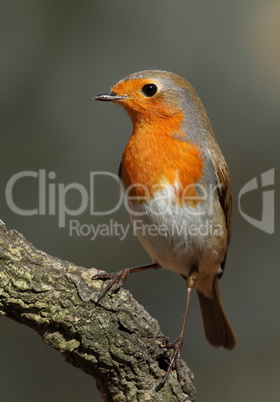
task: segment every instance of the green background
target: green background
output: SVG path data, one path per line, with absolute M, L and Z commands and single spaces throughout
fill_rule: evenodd
M 234 199 L 233 233 L 225 274 L 221 282 L 221 289 L 226 310 L 238 337 L 238 347 L 232 352 L 212 349 L 203 337 L 196 297 L 192 300 L 182 356 L 194 372 L 198 402 L 274 401 L 279 398 L 279 279 L 279 233 L 270 235 L 255 228 L 242 218 L 238 209 L 238 192 L 249 180 L 272 168 L 279 172 L 280 32 L 280 4 L 278 0 L 230 0 L 132 1 L 63 1 L 1 0 L 0 4 L 1 88 L 0 113 L 1 131 L 0 218 L 11 228 L 17 229 L 39 248 L 51 254 L 87 267 L 92 266 L 110 271 L 149 262 L 149 258 L 133 234 L 121 242 L 118 237 L 99 236 L 94 242 L 88 236 L 70 236 L 68 226 L 59 229 L 57 216 L 19 216 L 10 210 L 5 199 L 5 187 L 11 176 L 25 170 L 55 172 L 56 178 L 47 182 L 67 184 L 77 182 L 89 189 L 89 172 L 101 170 L 117 173 L 122 151 L 130 135 L 131 123 L 124 111 L 115 106 L 90 101 L 93 95 L 106 91 L 121 78 L 136 71 L 153 68 L 168 70 L 182 75 L 194 86 L 210 115 L 216 136 L 230 167 Z M 0 392 L 2 402 L 101 400 L 93 379 L 65 362 L 58 353 L 43 343 L 35 332 L 8 319 L 0 318 Z M 172 340 L 179 334 L 185 294 L 184 282 L 172 272 L 154 272 L 135 273 L 125 285 L 153 316 L 159 320 L 163 332 Z M 20 207 L 30 209 L 38 206 L 38 191 L 35 180 L 27 179 L 19 182 L 15 189 L 14 198 Z M 110 208 L 118 198 L 117 184 L 108 179 L 96 183 L 96 208 Z M 251 216 L 261 220 L 262 195 L 260 190 L 243 196 L 242 209 Z M 123 207 L 112 216 L 94 217 L 87 211 L 77 218 L 81 223 L 90 224 L 106 223 L 111 218 L 120 223 L 130 223 Z M 76 193 L 67 202 L 68 208 L 77 208 L 80 200 Z

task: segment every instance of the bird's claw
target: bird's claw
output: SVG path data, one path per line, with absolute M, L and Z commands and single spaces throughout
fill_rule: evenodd
M 180 359 L 180 355 L 183 343 L 183 340 L 181 337 L 177 338 L 173 344 L 170 344 L 165 347 L 169 349 L 174 349 L 167 369 L 165 374 L 163 378 L 154 391 L 158 392 L 165 384 L 169 375 L 171 371 L 174 367 L 177 374 L 178 381 L 180 381 L 182 377 L 181 372 Z
M 129 273 L 128 270 L 125 269 L 114 273 L 103 273 L 97 274 L 92 277 L 92 279 L 98 279 L 105 280 L 110 279 L 110 280 L 107 284 L 101 291 L 98 296 L 97 301 L 97 303 L 109 292 L 114 285 L 117 285 L 114 290 L 115 292 L 121 287 L 123 283 L 126 279 Z

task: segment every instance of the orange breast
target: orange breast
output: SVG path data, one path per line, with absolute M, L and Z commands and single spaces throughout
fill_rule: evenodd
M 185 135 L 180 129 L 182 117 L 181 112 L 178 115 L 164 121 L 157 124 L 134 124 L 134 130 L 128 143 L 124 151 L 122 163 L 124 178 L 124 184 L 127 190 L 127 195 L 134 198 L 136 202 L 146 202 L 154 196 L 156 192 L 163 189 L 167 185 L 173 185 L 176 181 L 175 195 L 176 193 L 177 201 L 184 204 L 186 197 L 190 199 L 197 195 L 195 185 L 201 179 L 203 172 L 203 161 L 199 149 L 194 145 L 188 143 Z M 192 200 L 192 203 L 197 204 L 198 200 Z

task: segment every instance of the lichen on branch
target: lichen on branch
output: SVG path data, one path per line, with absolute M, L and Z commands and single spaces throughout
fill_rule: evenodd
M 59 259 L 37 249 L 15 230 L 8 230 L 2 221 L 0 221 L 0 316 L 11 318 L 34 329 L 46 343 L 60 352 L 71 363 L 96 379 L 97 386 L 104 400 L 111 401 L 194 401 L 193 375 L 184 362 L 181 362 L 183 375 L 179 382 L 175 372 L 171 373 L 165 386 L 157 393 L 155 389 L 165 372 L 170 352 L 166 347 L 168 340 L 161 332 L 158 324 L 131 295 L 128 291 L 121 289 L 116 293 L 109 293 L 100 302 L 96 303 L 98 293 L 103 285 L 103 281 L 91 279 L 100 271 L 93 268 L 87 269 Z

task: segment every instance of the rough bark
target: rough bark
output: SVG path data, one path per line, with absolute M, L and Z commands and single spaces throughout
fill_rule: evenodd
M 34 329 L 45 342 L 57 350 L 71 363 L 96 379 L 97 386 L 104 400 L 111 401 L 194 401 L 194 388 L 192 383 L 193 375 L 184 362 L 181 362 L 183 376 L 179 382 L 175 372 L 171 373 L 165 387 L 158 392 L 154 391 L 165 372 L 170 352 L 166 347 L 168 340 L 161 332 L 158 324 L 131 295 L 128 291 L 121 289 L 116 293 L 107 294 L 97 305 L 95 301 L 98 293 L 104 284 L 102 280 L 91 280 L 98 271 L 93 268 L 87 269 L 51 256 L 37 249 L 15 230 L 8 231 L 2 221 L 0 221 L 0 315 L 11 318 Z

